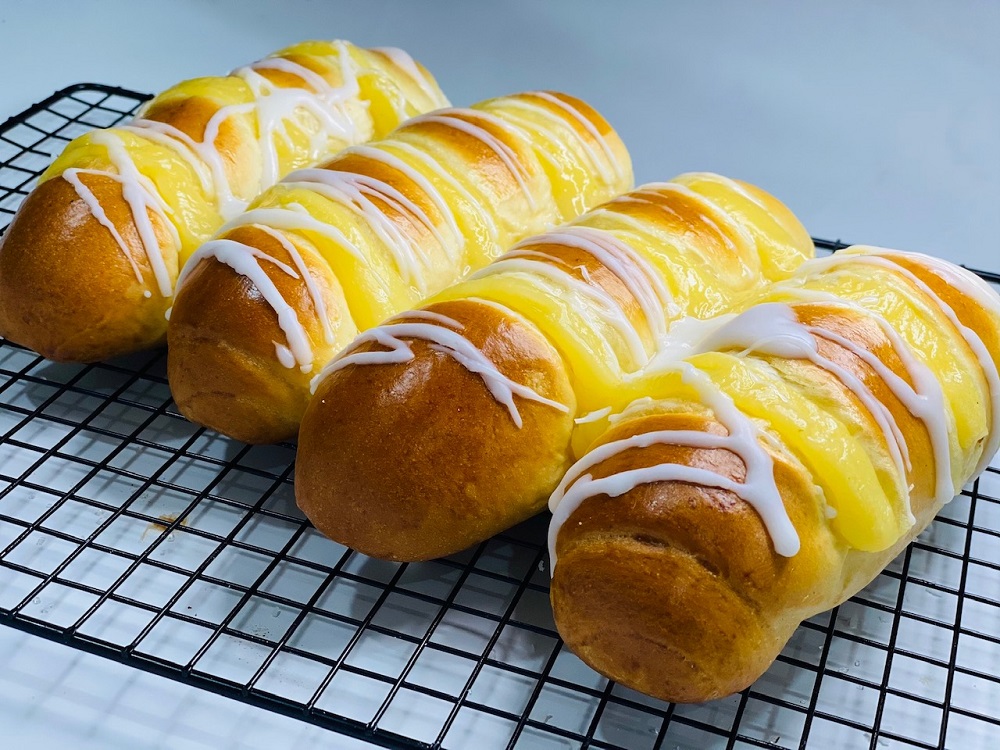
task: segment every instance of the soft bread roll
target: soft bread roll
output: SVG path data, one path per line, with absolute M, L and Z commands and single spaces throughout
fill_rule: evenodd
M 37 187 L 28 195 L 0 243 L 0 335 L 58 361 L 93 361 L 162 344 L 177 275 L 191 253 L 226 221 L 241 212 L 252 198 L 290 171 L 387 132 L 409 117 L 448 104 L 430 75 L 400 49 L 362 49 L 344 42 L 299 43 L 223 77 L 193 79 L 172 87 L 144 105 L 136 119 L 114 128 L 91 131 L 74 140 L 43 174 Z
M 845 601 L 873 579 L 995 455 L 1000 441 L 1000 297 L 974 275 L 937 259 L 872 248 L 854 248 L 805 265 L 792 280 L 775 285 L 742 314 L 718 320 L 688 357 L 659 362 L 627 389 L 647 396 L 626 406 L 563 480 L 551 499 L 552 601 L 558 630 L 571 649 L 598 671 L 630 687 L 665 700 L 691 702 L 718 698 L 745 688 L 767 669 L 801 621 Z
M 451 300 L 398 316 L 393 325 L 412 351 L 415 359 L 378 368 L 350 367 L 336 373 L 338 394 L 352 392 L 356 396 L 325 403 L 313 401 L 308 413 L 322 412 L 323 419 L 306 419 L 300 439 L 295 487 L 297 500 L 314 525 L 328 536 L 380 557 L 411 561 L 434 556 L 437 549 L 461 549 L 539 511 L 536 497 L 545 495 L 565 471 L 565 455 L 549 446 L 567 444 L 574 423 L 568 410 L 551 406 L 574 403 L 574 395 L 562 361 L 547 339 L 500 307 Z M 468 342 L 468 352 L 481 351 L 488 385 L 466 367 L 470 363 L 442 353 L 431 337 L 444 319 L 462 320 L 461 337 Z M 520 390 L 516 413 L 521 425 L 514 440 L 510 439 L 511 413 L 497 408 L 492 396 L 474 397 L 485 386 L 499 392 L 528 383 L 535 394 L 545 394 L 543 401 Z M 385 377 L 391 377 L 394 388 L 382 388 Z M 367 346 L 355 350 L 360 356 L 374 348 Z M 524 442 L 536 448 L 526 455 Z M 328 472 L 323 470 L 323 461 L 332 462 Z
M 485 101 L 468 109 L 446 109 L 412 119 L 383 140 L 349 149 L 317 168 L 296 171 L 257 199 L 250 208 L 195 253 L 181 279 L 169 326 L 168 374 L 175 401 L 187 418 L 241 440 L 260 444 L 294 437 L 310 396 L 310 380 L 357 335 L 481 267 L 526 236 L 569 219 L 631 187 L 632 173 L 627 151 L 611 127 L 588 105 L 564 94 L 533 92 Z
M 808 235 L 788 209 L 756 187 L 701 172 L 636 189 L 596 209 L 566 227 L 527 240 L 466 281 L 445 290 L 417 312 L 405 314 L 365 334 L 325 369 L 302 423 L 296 474 L 296 502 L 322 532 L 369 555 L 396 560 L 426 559 L 456 552 L 538 513 L 572 460 L 573 435 L 587 425 L 573 420 L 609 403 L 627 380 L 653 357 L 684 343 L 683 316 L 708 317 L 722 313 L 769 280 L 785 277 L 814 251 Z

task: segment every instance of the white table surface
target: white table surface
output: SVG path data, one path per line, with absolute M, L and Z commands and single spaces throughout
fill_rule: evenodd
M 1000 270 L 1000 5 L 992 0 L 805 3 L 783 2 L 458 2 L 358 1 L 200 2 L 196 0 L 105 2 L 3 0 L 0 4 L 0 120 L 70 83 L 95 81 L 155 92 L 184 77 L 222 72 L 299 39 L 342 37 L 361 44 L 402 46 L 429 67 L 456 105 L 529 88 L 563 89 L 590 101 L 615 125 L 631 149 L 638 181 L 662 180 L 687 170 L 713 170 L 756 183 L 786 201 L 815 236 L 923 250 L 978 267 Z M 361 746 L 308 725 L 0 627 L 0 748 L 284 748 Z

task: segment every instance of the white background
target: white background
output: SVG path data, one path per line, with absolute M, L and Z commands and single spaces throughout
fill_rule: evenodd
M 341 37 L 363 45 L 404 47 L 431 70 L 455 105 L 525 89 L 558 88 L 588 100 L 614 124 L 630 148 L 638 182 L 666 179 L 685 170 L 713 170 L 756 183 L 788 203 L 814 235 L 925 251 L 977 266 L 1000 271 L 1000 4 L 989 0 L 944 2 L 682 2 L 396 2 L 391 0 L 242 2 L 155 1 L 95 2 L 0 0 L 0 121 L 71 82 L 94 81 L 154 92 L 186 77 L 223 72 L 300 39 Z M 348 742 L 316 729 L 0 627 L 0 748 L 41 747 L 103 748 L 190 747 L 293 748 L 315 744 L 348 748 Z

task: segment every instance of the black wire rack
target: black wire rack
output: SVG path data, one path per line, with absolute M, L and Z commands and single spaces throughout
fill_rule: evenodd
M 845 604 L 803 624 L 772 668 L 743 693 L 702 705 L 673 705 L 650 699 L 598 676 L 566 649 L 555 632 L 549 602 L 543 517 L 451 558 L 420 564 L 390 564 L 365 557 L 320 536 L 295 508 L 291 482 L 294 446 L 250 447 L 230 441 L 184 421 L 171 402 L 161 351 L 90 365 L 59 365 L 0 340 L 0 623 L 387 747 L 488 748 L 860 747 L 881 748 L 994 747 L 1000 724 L 1000 470 L 993 466 L 944 510 L 935 523 L 868 588 Z M 100 85 L 83 84 L 64 89 L 0 126 L 0 227 L 4 226 L 38 176 L 69 139 L 92 127 L 112 125 L 132 113 L 147 95 Z M 821 250 L 835 250 L 841 243 L 816 241 Z

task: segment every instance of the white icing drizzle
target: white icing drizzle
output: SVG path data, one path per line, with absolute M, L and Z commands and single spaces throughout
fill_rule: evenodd
M 245 249 L 243 252 L 261 261 L 268 262 L 280 269 L 287 275 L 298 280 L 300 277 L 297 271 L 287 264 L 262 251 L 257 248 L 230 239 L 226 239 L 226 243 L 230 247 L 238 246 Z M 185 267 L 181 274 L 178 285 L 178 289 L 182 286 L 184 282 L 193 270 L 195 266 Z M 199 260 L 203 257 L 216 257 L 216 253 L 214 249 L 208 252 L 202 253 L 202 247 L 191 258 L 197 257 Z
M 580 417 L 575 418 L 574 421 L 577 424 L 586 424 L 598 421 L 607 417 L 611 414 L 612 408 L 609 406 L 601 409 L 594 410 Z
M 235 196 L 225 166 L 223 156 L 215 144 L 222 122 L 235 115 L 249 113 L 255 108 L 253 104 L 223 106 L 214 113 L 206 124 L 202 141 L 197 141 L 184 132 L 167 123 L 140 118 L 133 121 L 122 129 L 131 130 L 140 136 L 171 147 L 194 167 L 205 191 L 214 196 L 220 215 L 224 221 L 233 218 L 246 208 L 249 202 Z M 205 165 L 208 169 L 210 177 L 207 188 L 204 173 Z M 196 166 L 197 162 L 189 157 L 193 153 L 201 163 L 200 167 Z
M 926 424 L 935 466 L 935 504 L 949 501 L 957 489 L 953 484 L 945 400 L 942 387 L 930 368 L 914 355 L 903 338 L 881 315 L 828 293 L 789 286 L 789 291 L 803 301 L 818 301 L 859 312 L 882 329 L 908 374 L 911 384 L 894 372 L 872 352 L 828 329 L 801 324 L 788 304 L 774 303 L 759 305 L 738 316 L 721 316 L 724 322 L 706 329 L 700 341 L 687 349 L 686 353 L 739 347 L 787 358 L 804 358 L 829 371 L 857 396 L 879 425 L 902 483 L 910 466 L 907 443 L 889 409 L 875 396 L 859 377 L 819 354 L 814 337 L 826 339 L 845 348 L 871 367 L 909 412 Z M 683 381 L 696 387 L 702 400 L 731 434 L 721 439 L 683 431 L 658 431 L 599 446 L 576 463 L 549 500 L 553 516 L 549 539 L 551 557 L 555 565 L 555 544 L 560 527 L 585 499 L 602 494 L 617 497 L 640 485 L 656 481 L 685 481 L 733 490 L 759 510 L 779 554 L 795 554 L 798 539 L 790 528 L 771 470 L 768 484 L 762 470 L 754 475 L 758 482 L 732 483 L 710 472 L 669 464 L 622 472 L 596 481 L 586 471 L 624 450 L 658 444 L 724 447 L 742 456 L 750 479 L 751 463 L 745 442 L 737 450 L 729 443 L 736 429 L 750 428 L 759 438 L 765 437 L 704 374 L 682 361 Z M 891 260 L 891 251 L 886 258 L 850 255 L 840 260 L 814 264 L 808 271 L 857 260 L 902 270 L 902 275 L 940 304 L 944 312 L 960 331 L 962 327 L 953 311 L 919 279 Z M 988 353 L 977 335 L 969 330 L 966 340 L 978 355 L 989 380 Z M 637 399 L 620 414 L 608 418 L 614 423 L 654 405 L 652 399 Z M 987 294 L 981 289 L 970 293 L 976 300 Z M 608 415 L 604 412 L 594 412 L 594 421 Z M 654 364 L 662 370 L 671 366 L 661 361 Z M 976 282 L 966 281 L 963 290 Z M 942 264 L 942 275 L 950 267 Z
M 292 188 L 300 187 L 311 190 L 356 212 L 380 239 L 385 248 L 392 257 L 402 278 L 415 286 L 424 295 L 428 289 L 424 273 L 432 263 L 419 241 L 397 225 L 371 198 L 377 198 L 401 214 L 410 216 L 425 227 L 436 239 L 453 262 L 452 247 L 441 235 L 434 223 L 420 207 L 389 184 L 363 174 L 335 170 L 310 168 L 296 171 L 287 176 L 282 183 Z
M 658 352 L 675 351 L 673 329 L 668 336 L 665 315 L 680 317 L 680 311 L 666 287 L 661 274 L 636 252 L 604 231 L 587 227 L 571 226 L 518 244 L 502 258 L 473 276 L 474 278 L 505 271 L 536 273 L 565 286 L 596 303 L 600 316 L 623 336 L 636 363 L 645 363 L 648 358 L 637 332 L 620 306 L 588 278 L 582 283 L 573 276 L 555 268 L 542 270 L 548 264 L 567 266 L 561 259 L 534 248 L 535 244 L 560 244 L 582 250 L 590 254 L 621 279 L 641 308 L 648 322 Z M 672 183 L 652 183 L 625 197 L 659 206 L 641 195 L 645 192 L 675 192 L 694 199 L 732 227 L 732 232 L 753 247 L 753 238 L 723 210 L 684 186 Z M 720 229 L 710 216 L 705 215 L 705 220 L 711 223 L 735 254 L 736 249 L 728 235 Z M 574 306 L 575 294 L 564 297 Z M 538 265 L 525 267 L 528 262 Z
M 724 351 L 730 349 L 742 349 L 746 352 L 756 352 L 786 359 L 805 359 L 833 375 L 856 396 L 876 422 L 883 434 L 887 449 L 895 467 L 898 487 L 911 524 L 915 522 L 910 506 L 910 499 L 905 482 L 910 465 L 908 448 L 901 431 L 891 412 L 863 381 L 852 372 L 820 354 L 808 327 L 802 324 L 791 307 L 782 303 L 766 303 L 753 306 L 710 333 L 698 346 L 701 351 Z
M 913 416 L 921 420 L 928 431 L 935 468 L 935 502 L 943 503 L 951 499 L 956 492 L 952 482 L 950 444 L 947 431 L 943 393 L 939 383 L 928 368 L 909 352 L 908 347 L 896 334 L 893 346 L 917 387 L 911 386 L 883 363 L 877 356 L 838 334 L 824 329 L 810 326 L 809 331 L 815 335 L 842 346 L 850 351 L 875 370 L 893 393 Z
M 321 75 L 301 64 L 279 56 L 277 57 L 269 57 L 253 62 L 248 67 L 254 71 L 265 70 L 275 70 L 293 75 L 299 78 L 315 92 L 329 92 L 333 88 Z M 347 54 L 349 60 L 349 52 L 341 45 L 338 49 L 338 56 Z M 344 60 L 339 60 L 343 66 Z
M 316 161 L 326 150 L 329 139 L 336 137 L 349 142 L 357 141 L 357 128 L 345 104 L 360 93 L 358 78 L 345 43 L 336 42 L 342 83 L 336 88 L 318 74 L 302 65 L 280 57 L 267 58 L 234 70 L 231 75 L 241 78 L 250 88 L 255 99 L 254 108 L 262 157 L 262 181 L 264 188 L 273 184 L 280 178 L 277 146 L 277 135 L 287 138 L 286 126 L 297 109 L 305 110 L 315 119 L 319 126 L 311 139 L 307 161 Z M 276 86 L 258 70 L 278 70 L 296 76 L 313 89 Z
M 465 301 L 473 302 L 490 307 L 500 312 L 504 315 L 516 319 L 528 327 L 536 327 L 529 320 L 522 315 L 511 308 L 499 302 L 492 300 L 475 296 L 464 297 Z
M 393 140 L 391 148 L 402 152 L 415 161 L 421 163 L 427 167 L 438 177 L 482 214 L 490 214 L 486 222 L 491 239 L 495 242 L 500 234 L 491 213 L 483 208 L 481 199 L 476 198 L 451 172 L 429 153 L 401 140 Z M 451 208 L 436 189 L 427 180 L 430 190 L 429 195 L 436 200 L 440 199 L 443 205 L 438 207 L 460 239 L 460 246 L 464 247 L 465 235 L 457 225 Z M 382 148 L 372 149 L 377 154 L 367 154 L 368 146 L 355 146 L 353 150 L 384 162 L 390 166 L 395 166 L 396 162 L 406 164 L 387 152 L 384 143 Z M 420 174 L 413 169 L 414 176 Z
M 609 424 L 613 425 L 639 415 L 649 412 L 653 407 L 662 402 L 655 399 L 649 396 L 645 396 L 634 400 L 618 413 L 609 413 L 608 418 Z
M 810 326 L 808 331 L 844 347 L 857 356 L 874 370 L 912 415 L 923 422 L 928 432 L 935 468 L 935 504 L 942 504 L 952 499 L 957 489 L 953 481 L 950 440 L 948 433 L 947 407 L 942 387 L 932 370 L 917 357 L 896 329 L 881 315 L 858 304 L 838 297 L 828 292 L 792 287 L 783 285 L 784 289 L 794 294 L 800 300 L 841 308 L 866 318 L 877 324 L 889 341 L 895 353 L 902 363 L 913 386 L 899 376 L 872 352 L 834 332 L 822 328 Z
M 259 208 L 253 209 L 242 214 L 222 227 L 218 234 L 222 235 L 235 228 L 248 225 L 266 225 L 276 229 L 288 231 L 310 231 L 328 237 L 366 266 L 370 265 L 369 259 L 338 229 L 313 217 L 302 205 L 293 203 L 285 207 Z
M 203 192 L 214 197 L 215 191 L 212 173 L 206 161 L 200 157 L 196 150 L 197 143 L 183 132 L 169 124 L 150 120 L 134 120 L 130 123 L 116 126 L 115 131 L 126 132 L 171 150 L 188 164 L 200 183 Z
M 258 208 L 246 212 L 224 226 L 218 234 L 223 235 L 239 226 L 256 226 L 279 241 L 292 259 L 298 271 L 247 245 L 231 240 L 214 240 L 199 248 L 181 271 L 177 284 L 179 290 L 197 261 L 208 256 L 214 257 L 248 278 L 257 286 L 258 278 L 269 287 L 266 291 L 258 285 L 262 295 L 278 315 L 279 325 L 285 333 L 295 361 L 303 372 L 309 372 L 313 368 L 314 352 L 296 313 L 260 267 L 258 261 L 263 260 L 277 264 L 296 278 L 301 278 L 306 285 L 323 328 L 325 341 L 329 344 L 334 343 L 335 337 L 321 292 L 310 274 L 300 253 L 281 232 L 310 231 L 326 236 L 367 266 L 370 261 L 338 228 L 315 219 L 301 204 L 293 203 L 281 208 Z M 227 242 L 222 256 L 213 242 Z M 386 281 L 377 274 L 372 277 L 387 290 Z M 278 351 L 279 361 L 286 366 L 289 360 Z M 320 187 L 309 184 L 308 188 Z
M 533 95 L 551 103 L 565 112 L 582 125 L 600 146 L 604 153 L 608 164 L 612 169 L 616 178 L 621 181 L 626 176 L 623 167 L 616 157 L 608 141 L 598 130 L 592 121 L 567 102 L 549 92 L 543 91 L 534 91 Z M 594 165 L 606 175 L 606 171 L 602 169 L 599 160 L 593 159 Z M 612 181 L 605 176 L 605 181 L 610 183 Z
M 458 330 L 464 330 L 465 325 L 445 315 L 424 309 L 417 309 L 404 312 L 394 318 L 397 319 L 412 319 L 425 320 Z
M 468 120 L 480 120 L 491 124 L 507 132 L 516 132 L 512 125 L 491 114 L 471 109 L 452 109 L 439 110 L 413 118 L 407 123 L 431 122 L 441 124 L 466 134 L 480 141 L 496 154 L 517 182 L 531 211 L 537 210 L 537 203 L 533 194 L 527 183 L 531 176 L 518 154 L 507 144 L 486 129 Z
M 263 260 L 272 263 L 294 278 L 300 278 L 294 269 L 257 249 L 229 239 L 217 239 L 206 242 L 192 256 L 182 271 L 178 284 L 179 289 L 190 273 L 202 259 L 211 257 L 231 267 L 239 274 L 247 277 L 256 287 L 265 300 L 277 314 L 278 324 L 287 338 L 290 357 L 283 353 L 283 346 L 276 343 L 276 352 L 280 362 L 287 368 L 297 364 L 303 372 L 311 372 L 313 365 L 313 354 L 308 335 L 302 325 L 294 308 L 289 305 L 258 261 Z
M 434 235 L 452 261 L 457 262 L 466 244 L 466 238 L 457 223 L 453 211 L 437 187 L 415 168 L 402 159 L 389 152 L 383 147 L 361 145 L 349 149 L 350 152 L 385 165 L 399 172 L 418 187 L 431 201 L 443 219 L 452 237 L 454 247 L 441 236 L 434 222 L 427 218 L 427 227 Z M 427 153 L 414 149 L 420 155 L 417 159 L 427 164 L 433 164 L 439 173 L 445 171 Z M 452 176 L 445 174 L 446 177 L 457 183 Z M 420 215 L 426 218 L 425 212 L 421 211 Z M 400 145 L 394 142 L 393 146 Z
M 647 237 L 652 234 L 651 229 L 647 221 L 635 217 L 621 212 L 615 208 L 615 204 L 629 202 L 646 204 L 651 202 L 645 199 L 635 200 L 630 199 L 633 191 L 616 197 L 610 201 L 596 207 L 587 212 L 587 217 L 605 217 L 616 223 L 616 229 L 628 231 Z
M 622 181 L 625 177 L 625 171 L 614 155 L 608 142 L 597 130 L 592 122 L 585 117 L 574 107 L 544 91 L 533 91 L 528 94 L 550 102 L 582 125 L 584 129 L 600 146 L 604 153 L 602 157 L 590 142 L 575 132 L 576 139 L 597 171 L 601 179 L 608 185 Z M 554 121 L 561 125 L 566 126 L 566 118 L 554 115 L 551 110 L 520 97 L 511 97 L 509 105 L 511 109 L 522 109 L 546 121 Z M 558 166 L 560 162 L 551 154 L 545 153 L 545 157 L 549 162 Z M 554 130 L 548 131 L 558 140 L 563 140 Z M 537 128 L 539 123 L 533 120 L 532 125 Z
M 581 250 L 591 255 L 619 278 L 639 305 L 644 315 L 658 349 L 665 345 L 667 336 L 667 317 L 678 317 L 682 313 L 674 301 L 661 276 L 642 256 L 625 243 L 619 241 L 608 232 L 583 226 L 570 226 L 563 229 L 548 233 L 544 237 L 545 244 L 559 244 Z
M 919 253 L 905 253 L 888 249 L 866 246 L 863 251 L 869 254 L 893 259 L 899 257 L 909 257 L 928 267 L 951 286 L 959 290 L 991 314 L 995 320 L 1000 321 L 1000 295 L 982 279 L 973 273 L 935 257 Z M 990 355 L 978 334 L 975 334 L 982 351 L 975 351 L 982 364 L 984 357 L 994 363 L 992 368 L 984 368 L 984 374 L 989 384 L 993 406 L 990 435 L 975 471 L 976 476 L 984 470 L 1000 448 L 1000 384 L 1000 378 L 997 374 L 996 363 Z M 849 257 L 856 257 L 854 252 L 862 252 L 861 247 L 844 254 Z
M 169 216 L 170 208 L 162 199 L 153 183 L 140 173 L 121 138 L 110 130 L 97 130 L 90 135 L 91 142 L 105 148 L 109 160 L 118 174 L 96 170 L 66 169 L 63 174 L 100 223 L 107 227 L 112 224 L 90 190 L 81 191 L 82 183 L 77 177 L 81 172 L 111 176 L 122 185 L 122 196 L 128 205 L 138 234 L 162 296 L 167 299 L 172 295 L 173 283 L 155 230 L 147 212 L 151 210 L 160 216 L 176 247 L 180 247 L 180 238 Z M 115 231 L 111 233 L 123 252 L 128 256 L 128 248 L 119 232 Z M 134 271 L 137 266 L 129 255 Z M 142 281 L 141 272 L 137 277 Z
M 697 389 L 702 402 L 711 408 L 720 424 L 727 429 L 729 435 L 719 436 L 696 431 L 674 430 L 656 431 L 609 443 L 592 450 L 571 468 L 550 498 L 549 506 L 553 516 L 549 531 L 549 550 L 553 571 L 557 562 L 556 541 L 562 525 L 586 499 L 599 495 L 619 497 L 641 485 L 662 481 L 681 481 L 729 490 L 750 504 L 758 513 L 768 531 L 777 554 L 787 557 L 796 555 L 801 543 L 788 515 L 775 480 L 771 455 L 761 446 L 759 429 L 706 375 L 689 364 L 678 363 L 683 382 Z M 647 447 L 654 444 L 727 449 L 739 457 L 745 465 L 745 479 L 740 483 L 709 470 L 669 463 L 625 471 L 599 479 L 586 472 L 601 462 L 627 449 Z
M 140 284 L 144 282 L 141 270 L 128 250 L 127 245 L 114 224 L 109 218 L 98 200 L 91 190 L 80 180 L 79 175 L 84 174 L 98 175 L 115 179 L 121 184 L 121 178 L 116 174 L 94 170 L 70 168 L 64 171 L 61 176 L 72 185 L 76 193 L 87 206 L 93 217 L 102 225 L 107 228 L 132 268 L 136 279 Z
M 414 338 L 429 341 L 431 349 L 451 357 L 471 373 L 479 375 L 495 400 L 506 407 L 516 426 L 520 429 L 524 424 L 513 398 L 515 395 L 568 413 L 568 406 L 542 396 L 529 387 L 515 382 L 500 372 L 481 350 L 458 332 L 463 326 L 458 321 L 427 311 L 418 311 L 418 315 L 405 313 L 378 327 L 370 329 L 357 337 L 352 345 L 329 363 L 313 381 L 312 388 L 314 393 L 320 382 L 331 374 L 348 366 L 397 364 L 411 361 L 415 356 L 405 338 Z M 357 347 L 369 341 L 385 347 L 385 351 L 356 352 Z M 405 322 L 406 317 L 421 318 L 427 322 Z
M 603 151 L 603 159 L 587 139 L 577 136 L 578 141 L 605 183 L 610 184 L 624 179 L 626 175 L 622 165 L 616 157 L 606 138 L 600 134 L 595 125 L 577 109 L 549 92 L 543 91 L 534 91 L 527 94 L 552 104 L 578 122 Z M 519 97 L 512 97 L 509 102 L 512 107 L 525 109 L 546 119 L 559 119 L 565 125 L 565 118 L 554 118 L 550 110 Z
M 594 305 L 591 309 L 610 327 L 619 333 L 637 367 L 643 366 L 649 358 L 638 332 L 617 301 L 600 287 L 591 285 L 571 274 L 536 257 L 519 255 L 521 246 L 516 245 L 511 251 L 470 277 L 474 280 L 492 275 L 505 273 L 522 274 L 530 278 L 544 279 L 571 291 L 561 298 L 582 317 L 587 317 L 586 309 L 582 305 L 582 300 L 588 300 Z
M 699 350 L 702 341 L 714 331 L 723 326 L 734 317 L 736 313 L 727 313 L 710 318 L 702 319 L 691 316 L 684 316 L 674 321 L 670 328 L 669 335 L 665 345 L 657 353 L 646 367 L 646 371 L 652 371 L 668 369 L 677 361 L 693 354 Z
M 730 435 L 720 437 L 689 431 L 657 431 L 609 443 L 589 452 L 571 468 L 549 500 L 553 516 L 548 540 L 553 567 L 556 561 L 555 546 L 560 528 L 585 499 L 603 494 L 616 498 L 642 484 L 658 481 L 684 481 L 731 490 L 758 509 L 778 553 L 790 556 L 798 551 L 798 537 L 790 523 L 773 477 L 773 464 L 761 444 L 763 436 L 753 424 L 707 376 L 676 357 L 698 352 L 736 348 L 791 359 L 805 359 L 829 372 L 852 392 L 877 423 L 896 471 L 896 478 L 910 521 L 914 522 L 906 479 L 912 467 L 905 438 L 891 411 L 858 376 L 818 352 L 817 339 L 825 339 L 845 348 L 873 369 L 904 407 L 927 427 L 935 468 L 935 504 L 949 501 L 957 489 L 953 481 L 946 403 L 943 390 L 930 368 L 916 357 L 900 334 L 881 316 L 859 304 L 842 300 L 830 294 L 791 286 L 791 291 L 802 300 L 816 299 L 859 311 L 882 329 L 909 376 L 909 383 L 871 352 L 831 330 L 801 323 L 790 306 L 779 302 L 758 305 L 739 315 L 721 316 L 698 330 L 686 347 L 669 347 L 652 365 L 659 369 L 681 367 L 684 382 L 696 387 L 703 403 L 711 408 Z M 975 473 L 982 471 L 1000 445 L 1000 375 L 979 334 L 963 325 L 952 308 L 923 281 L 897 261 L 904 254 L 880 249 L 861 248 L 805 265 L 797 279 L 843 264 L 860 263 L 884 267 L 906 279 L 936 304 L 964 338 L 980 365 L 991 392 L 991 435 Z M 624 450 L 647 447 L 653 443 L 725 448 L 740 456 L 747 468 L 747 482 L 735 483 L 710 471 L 670 464 L 630 470 L 595 480 L 588 470 Z M 999 318 L 1000 298 L 980 280 L 965 276 L 940 260 L 924 258 L 925 265 Z M 650 398 L 633 401 L 621 414 L 609 416 L 610 409 L 597 410 L 577 420 L 580 424 L 606 418 L 615 422 L 654 405 Z M 730 216 L 699 194 L 699 200 L 729 222 Z M 728 179 L 726 184 L 760 206 L 759 201 Z M 738 224 L 735 234 L 756 247 L 756 242 Z M 630 194 L 617 201 L 649 202 L 640 195 Z M 641 190 L 675 188 L 668 184 L 645 186 Z
M 335 342 L 335 336 L 328 317 L 326 305 L 321 292 L 315 280 L 309 272 L 299 250 L 295 246 L 283 233 L 267 225 L 257 224 L 256 227 L 279 242 L 292 259 L 299 274 L 306 286 L 323 328 L 325 341 L 329 346 Z
M 765 215 L 770 217 L 783 231 L 787 231 L 786 227 L 778 220 L 773 211 L 762 198 L 755 195 L 734 179 L 715 173 L 699 172 L 701 173 L 687 173 L 675 179 L 692 178 L 707 179 L 725 185 L 728 190 L 738 194 L 759 208 Z M 752 246 L 756 248 L 757 255 L 763 260 L 766 254 L 755 235 L 747 230 L 727 212 L 722 212 L 735 224 L 744 230 Z M 704 201 L 709 200 L 697 193 Z
M 294 263 L 294 268 L 257 248 L 230 239 L 214 240 L 204 244 L 194 253 L 182 270 L 177 283 L 178 290 L 202 258 L 215 258 L 251 280 L 277 315 L 279 326 L 286 335 L 289 347 L 274 341 L 277 358 L 282 365 L 290 369 L 297 364 L 303 372 L 308 372 L 313 368 L 314 352 L 309 339 L 294 309 L 267 276 L 260 264 L 261 260 L 275 265 L 290 277 L 302 280 L 306 286 L 323 329 L 325 342 L 331 346 L 335 341 L 335 336 L 327 314 L 327 310 L 321 291 L 311 275 L 301 254 L 292 242 L 278 230 L 265 224 L 251 224 L 278 241 Z
M 859 252 L 863 250 L 869 254 L 887 257 L 906 257 L 918 260 L 920 264 L 928 266 L 939 276 L 971 298 L 995 316 L 1000 318 L 1000 294 L 981 277 L 962 267 L 936 257 L 916 252 L 905 252 L 870 246 L 856 247 Z M 844 255 L 853 256 L 855 247 L 841 251 Z
M 699 204 L 703 210 L 700 215 L 703 221 L 711 227 L 726 246 L 728 252 L 739 258 L 744 257 L 731 237 L 736 236 L 743 247 L 760 255 L 760 250 L 753 235 L 744 224 L 738 221 L 727 211 L 710 199 L 682 184 L 671 182 L 656 182 L 645 184 L 635 190 L 617 197 L 611 202 L 606 210 L 612 211 L 615 203 L 621 202 L 644 203 L 665 212 L 672 213 L 670 207 L 649 199 L 646 195 L 661 195 L 665 193 L 677 193 Z M 648 233 L 648 227 L 644 231 Z
M 773 217 L 773 212 L 760 198 L 754 195 L 738 182 L 731 178 L 715 173 L 709 173 L 702 172 L 698 173 L 688 173 L 678 176 L 678 180 L 689 178 L 707 179 L 709 181 L 724 185 L 730 191 L 738 194 L 759 208 L 767 215 Z
M 273 340 L 272 342 L 275 348 L 276 354 L 279 361 L 283 366 L 289 369 L 295 367 L 296 363 L 294 355 L 288 347 Z
M 336 42 L 343 85 L 335 88 L 320 75 L 304 66 L 282 57 L 267 58 L 238 69 L 231 74 L 244 80 L 253 92 L 255 102 L 220 107 L 207 122 L 202 140 L 198 141 L 170 124 L 143 118 L 149 107 L 144 107 L 137 118 L 118 129 L 171 149 L 190 165 L 205 192 L 213 196 L 223 220 L 233 219 L 246 208 L 247 202 L 235 196 L 225 168 L 224 160 L 215 143 L 222 123 L 231 116 L 253 112 L 256 116 L 258 140 L 263 161 L 262 189 L 271 186 L 279 177 L 276 135 L 287 137 L 285 125 L 296 109 L 303 109 L 314 117 L 320 126 L 310 141 L 308 160 L 314 161 L 324 153 L 330 137 L 341 137 L 351 143 L 358 139 L 357 128 L 344 104 L 360 93 L 356 70 L 350 60 L 350 51 L 344 42 Z M 104 147 L 117 173 L 71 167 L 61 174 L 73 187 L 97 221 L 107 228 L 128 259 L 139 281 L 143 282 L 142 273 L 128 251 L 127 245 L 95 196 L 79 178 L 79 174 L 99 174 L 115 178 L 120 184 L 161 295 L 165 298 L 172 296 L 174 285 L 146 210 L 152 210 L 160 215 L 178 248 L 180 241 L 176 228 L 167 216 L 172 213 L 153 182 L 140 173 L 119 135 L 110 130 L 97 130 L 90 135 L 91 142 Z M 389 55 L 392 61 L 429 93 L 429 84 L 406 54 L 398 51 Z M 279 70 L 296 76 L 312 89 L 275 86 L 258 70 Z
M 563 259 L 549 253 L 536 249 L 530 249 L 538 238 L 532 238 L 533 242 L 529 243 L 524 241 L 504 254 L 503 258 L 519 258 L 536 259 L 578 272 L 589 285 L 594 283 L 588 269 L 584 266 L 575 266 Z M 530 247 L 524 247 L 527 243 Z M 546 243 L 539 243 L 544 246 Z
M 855 252 L 828 256 L 808 262 L 807 273 L 819 268 L 831 268 L 854 262 L 885 268 L 907 280 L 934 302 L 945 316 L 957 329 L 978 361 L 990 393 L 990 433 L 975 471 L 977 475 L 986 468 L 1000 444 L 1000 371 L 978 333 L 964 325 L 952 308 L 921 279 L 894 259 L 903 253 L 873 248 L 859 247 Z M 963 292 L 972 285 L 965 284 L 960 288 Z M 980 296 L 973 292 L 973 300 Z
M 447 102 L 439 91 L 433 84 L 427 74 L 423 72 L 410 55 L 403 50 L 395 47 L 378 47 L 370 49 L 376 52 L 381 53 L 413 80 L 433 104 L 440 106 L 447 106 Z

